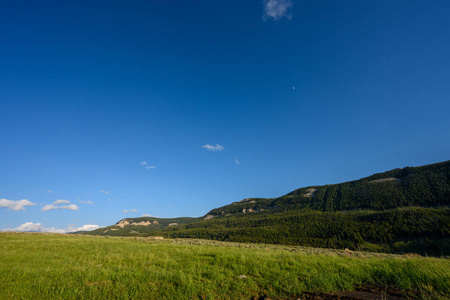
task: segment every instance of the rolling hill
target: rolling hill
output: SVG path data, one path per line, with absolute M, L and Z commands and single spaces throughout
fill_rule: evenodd
M 122 220 L 115 225 L 87 233 L 105 235 L 157 236 L 177 238 L 200 238 L 227 241 L 293 245 L 402 253 L 410 252 L 431 255 L 450 255 L 450 161 L 425 166 L 400 168 L 345 183 L 320 186 L 311 186 L 298 189 L 278 198 L 249 198 L 214 209 L 201 218 L 158 219 L 154 218 L 132 218 Z
M 146 233 L 150 233 L 155 231 L 159 231 L 169 227 L 183 225 L 191 223 L 201 219 L 197 218 L 184 217 L 176 218 L 167 218 L 145 217 L 141 217 L 137 218 L 129 218 L 123 219 L 118 222 L 114 225 L 97 229 L 92 231 L 76 232 L 91 235 L 100 235 L 123 236 L 129 236 L 138 235 Z
M 382 173 L 375 174 L 359 180 L 336 184 L 320 186 L 311 186 L 298 189 L 278 198 L 249 198 L 212 210 L 207 214 L 208 218 L 216 217 L 220 215 L 232 215 L 242 213 L 267 211 L 278 212 L 290 210 L 302 210 L 307 209 L 321 211 L 378 210 L 378 211 L 395 208 L 412 206 L 431 207 L 446 206 L 450 204 L 450 161 L 440 163 L 418 167 L 409 167 L 396 169 Z

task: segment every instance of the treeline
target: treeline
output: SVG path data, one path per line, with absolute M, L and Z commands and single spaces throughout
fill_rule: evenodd
M 308 209 L 322 211 L 342 211 L 363 209 L 376 210 L 383 210 L 400 207 L 418 206 L 425 207 L 434 207 L 450 205 L 450 161 L 419 167 L 408 167 L 377 174 L 359 180 L 339 184 L 320 186 L 313 186 L 299 189 L 279 198 L 267 199 L 247 199 L 212 210 L 208 214 L 217 216 L 222 215 L 235 214 L 250 211 L 258 211 L 271 210 L 277 212 L 292 210 Z
M 450 209 L 446 208 L 440 209 L 411 207 L 381 211 L 325 212 L 315 211 L 293 211 L 281 213 L 266 213 L 250 214 L 226 217 L 221 217 L 166 229 L 152 234 L 175 238 L 199 238 L 226 241 L 294 245 L 318 247 L 376 251 L 380 252 L 403 253 L 411 252 L 429 255 L 450 255 Z

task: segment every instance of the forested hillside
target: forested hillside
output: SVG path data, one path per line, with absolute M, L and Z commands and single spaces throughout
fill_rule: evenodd
M 412 206 L 430 207 L 447 206 L 450 202 L 450 161 L 418 167 L 409 167 L 397 169 L 373 175 L 359 180 L 338 184 L 319 186 L 312 186 L 298 189 L 282 197 L 269 199 L 250 198 L 211 210 L 207 215 L 214 216 L 270 210 L 277 212 L 292 210 L 308 209 L 322 211 L 342 211 L 362 209 L 379 210 Z
M 407 207 L 409 208 L 393 209 L 382 211 L 326 212 L 306 210 L 302 211 L 289 211 L 281 213 L 272 213 L 266 212 L 251 214 L 243 214 L 200 221 L 186 225 L 170 228 L 152 234 L 175 238 L 199 238 L 226 241 L 293 245 L 360 250 L 397 253 L 416 253 L 439 256 L 443 255 L 450 256 L 450 209 Z
M 168 237 L 182 237 L 201 238 L 228 241 L 295 245 L 402 253 L 410 252 L 431 255 L 450 255 L 450 161 L 419 167 L 408 167 L 377 174 L 358 180 L 339 184 L 301 188 L 281 197 L 272 199 L 250 198 L 210 211 L 203 220 L 153 233 Z
M 407 167 L 373 175 L 359 180 L 338 184 L 300 188 L 281 197 L 268 199 L 258 198 L 246 199 L 212 210 L 202 218 L 187 218 L 165 219 L 143 217 L 124 219 L 114 225 L 85 233 L 98 235 L 145 236 L 160 236 L 176 238 L 199 238 L 226 241 L 294 245 L 401 253 L 416 253 L 440 256 L 450 256 L 450 161 L 419 167 Z

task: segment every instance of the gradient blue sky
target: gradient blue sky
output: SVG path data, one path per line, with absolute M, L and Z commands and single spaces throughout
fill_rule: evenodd
M 211 209 L 248 197 L 277 197 L 304 186 L 344 182 L 398 167 L 422 165 L 448 160 L 450 151 L 450 1 L 297 1 L 233 1 L 3 1 L 0 6 L 0 230 L 32 228 L 49 231 L 93 225 L 108 226 L 125 217 L 148 215 L 163 217 L 202 216 Z

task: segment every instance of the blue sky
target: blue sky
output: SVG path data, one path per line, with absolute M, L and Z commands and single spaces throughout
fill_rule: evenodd
M 163 217 L 202 216 L 211 209 L 249 197 L 277 197 L 304 186 L 344 182 L 399 167 L 423 165 L 448 160 L 450 151 L 450 22 L 448 1 L 300 1 L 296 0 L 242 1 L 8 1 L 0 5 L 0 230 L 29 230 L 66 232 L 80 228 L 90 229 L 113 224 L 123 218 L 147 215 Z

